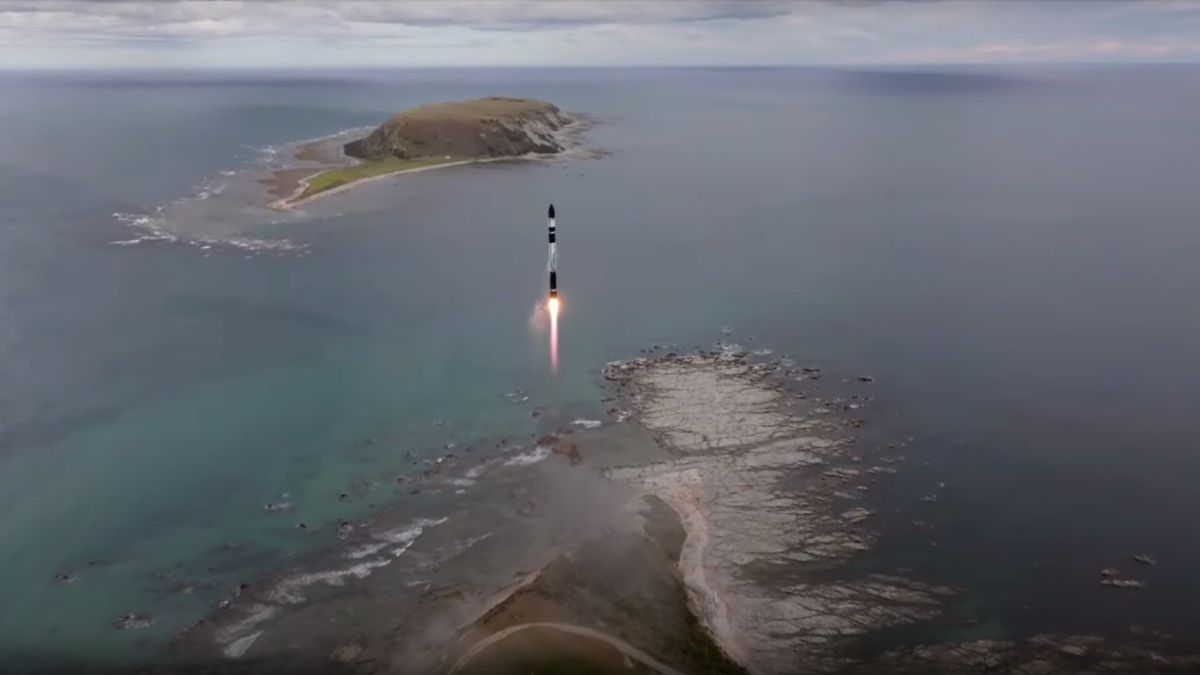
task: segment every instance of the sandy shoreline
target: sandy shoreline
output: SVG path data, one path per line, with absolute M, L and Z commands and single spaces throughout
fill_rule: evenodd
M 471 164 L 477 164 L 501 161 L 516 161 L 534 159 L 539 157 L 498 157 L 453 161 L 427 166 L 408 168 L 360 179 L 302 198 L 299 197 L 306 190 L 311 179 L 330 168 L 319 169 L 298 180 L 298 185 L 291 195 L 274 201 L 268 204 L 268 208 L 281 211 L 291 211 L 324 198 L 345 192 L 362 185 L 394 177 L 399 175 L 427 171 Z
M 659 488 L 656 495 L 675 511 L 687 535 L 678 562 L 693 610 L 712 633 L 718 645 L 736 662 L 743 665 L 750 663 L 750 656 L 745 647 L 743 638 L 735 629 L 730 620 L 728 607 L 723 592 L 712 585 L 708 579 L 704 556 L 710 545 L 708 521 L 686 479 Z
M 460 658 L 450 670 L 449 675 L 459 672 L 481 653 L 491 646 L 502 641 L 519 632 L 534 629 L 548 629 L 577 635 L 604 642 L 615 648 L 626 657 L 640 662 L 665 675 L 684 675 L 678 671 L 639 649 L 621 640 L 603 632 L 583 626 L 554 622 L 533 622 L 508 627 L 475 644 L 464 656 Z

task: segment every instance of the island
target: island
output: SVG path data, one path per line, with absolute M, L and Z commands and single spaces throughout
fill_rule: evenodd
M 550 102 L 536 99 L 490 96 L 472 100 L 428 104 L 400 112 L 365 136 L 339 145 L 329 144 L 343 140 L 336 137 L 303 144 L 295 153 L 295 158 L 309 166 L 281 168 L 262 181 L 277 200 L 270 205 L 275 208 L 289 209 L 368 180 L 388 175 L 470 163 L 508 159 L 541 157 L 561 153 L 567 146 L 566 131 L 577 122 L 576 116 L 564 112 Z

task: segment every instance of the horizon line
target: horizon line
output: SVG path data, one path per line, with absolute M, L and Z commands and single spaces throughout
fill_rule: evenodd
M 591 64 L 545 65 L 519 64 L 508 65 L 488 64 L 463 65 L 459 64 L 403 65 L 239 66 L 220 65 L 208 66 L 69 66 L 0 66 L 0 73 L 98 73 L 245 72 L 289 72 L 393 71 L 464 70 L 734 70 L 830 69 L 972 67 L 1078 67 L 1101 66 L 1200 66 L 1200 59 L 1190 60 L 1148 61 L 1137 60 L 1115 61 L 988 61 L 932 62 L 922 61 L 900 62 L 750 64 Z

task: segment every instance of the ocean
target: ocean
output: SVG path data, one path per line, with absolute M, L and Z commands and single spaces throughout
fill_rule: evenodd
M 1200 510 L 1200 311 L 1200 228 L 1200 68 L 1179 66 L 888 69 L 516 69 L 203 73 L 4 73 L 0 82 L 0 575 L 0 661 L 17 670 L 70 655 L 77 662 L 116 665 L 159 659 L 177 631 L 211 612 L 238 584 L 285 569 L 337 543 L 335 524 L 389 505 L 436 512 L 438 497 L 385 486 L 348 500 L 344 495 L 452 448 L 486 448 L 539 431 L 539 415 L 605 420 L 601 367 L 658 343 L 688 349 L 726 339 L 846 378 L 874 377 L 864 441 L 882 446 L 909 438 L 906 468 L 883 485 L 880 547 L 857 563 L 862 570 L 911 569 L 913 577 L 965 587 L 957 621 L 910 627 L 881 641 L 1023 636 L 1044 631 L 1121 633 L 1134 624 L 1193 640 L 1200 621 L 1200 542 L 1192 532 Z M 243 177 L 279 163 L 289 144 L 378 123 L 406 106 L 492 94 L 537 97 L 599 118 L 585 140 L 604 157 L 452 167 L 373 182 L 288 215 L 265 211 Z M 546 331 L 534 309 L 546 293 L 544 212 L 551 201 L 558 210 L 561 363 L 551 372 Z M 1144 592 L 1115 592 L 1096 583 L 1101 567 L 1132 567 L 1139 552 L 1157 557 Z M 112 625 L 127 612 L 154 618 L 147 629 L 122 631 Z

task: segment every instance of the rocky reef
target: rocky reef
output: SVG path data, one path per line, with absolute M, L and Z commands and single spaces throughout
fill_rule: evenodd
M 863 572 L 855 565 L 877 542 L 872 492 L 904 463 L 896 448 L 866 452 L 854 438 L 866 393 L 859 389 L 852 404 L 816 382 L 817 370 L 778 360 L 760 363 L 730 344 L 689 354 L 664 353 L 611 364 L 603 371 L 611 390 L 611 423 L 562 417 L 519 446 L 500 443 L 485 457 L 447 455 L 433 460 L 421 488 L 438 494 L 446 515 L 396 521 L 389 515 L 338 530 L 344 546 L 321 566 L 290 571 L 243 588 L 212 618 L 188 631 L 182 644 L 211 657 L 175 672 L 244 673 L 261 666 L 279 672 L 394 672 L 487 675 L 550 672 L 789 675 L 796 673 L 996 673 L 1197 672 L 1200 657 L 1176 654 L 1166 636 L 1140 632 L 1130 639 L 1071 634 L 924 644 L 918 640 L 873 642 L 879 631 L 927 621 L 953 621 L 962 590 L 929 582 L 904 569 Z M 848 387 L 870 387 L 870 377 L 844 381 Z
M 1102 637 L 1082 635 L 1041 635 L 1022 641 L 981 640 L 967 643 L 917 646 L 888 652 L 870 663 L 850 670 L 854 675 L 883 672 L 907 675 L 949 675 L 959 673 L 1011 673 L 1015 675 L 1044 675 L 1054 673 L 1192 673 L 1200 671 L 1200 656 L 1171 655 L 1164 645 L 1143 644 L 1127 645 L 1108 644 Z
M 820 402 L 791 394 L 770 374 L 771 368 L 751 364 L 728 352 L 642 360 L 611 365 L 605 375 L 620 385 L 637 422 L 653 432 L 675 458 L 654 464 L 609 470 L 609 476 L 641 493 L 658 496 L 676 512 L 687 533 L 679 563 L 694 610 L 728 654 L 753 673 L 827 672 L 847 665 L 842 654 L 851 639 L 873 630 L 939 615 L 941 600 L 954 592 L 894 575 L 839 578 L 824 574 L 869 548 L 873 536 L 866 526 L 872 511 L 851 505 L 866 488 L 868 475 L 846 456 L 849 443 L 843 428 L 827 417 L 831 410 Z
M 388 158 L 409 159 L 424 157 L 487 158 L 559 153 L 565 148 L 556 134 L 572 121 L 571 117 L 549 102 L 534 99 L 499 97 L 487 97 L 473 100 L 425 105 L 399 113 L 365 137 L 345 144 L 344 152 L 351 157 L 368 160 L 380 160 Z
M 1044 635 L 1022 640 L 915 645 L 879 654 L 864 653 L 862 639 L 875 631 L 945 616 L 948 605 L 962 590 L 910 579 L 905 569 L 889 574 L 855 574 L 850 563 L 873 545 L 872 509 L 859 505 L 880 475 L 895 473 L 900 456 L 865 457 L 856 453 L 847 431 L 858 427 L 856 420 L 839 420 L 832 404 L 785 387 L 794 372 L 815 373 L 817 369 L 791 369 L 779 363 L 753 364 L 735 346 L 680 356 L 671 354 L 610 364 L 604 375 L 614 384 L 631 420 L 651 432 L 672 458 L 656 463 L 609 469 L 606 474 L 642 495 L 658 497 L 676 513 L 685 533 L 678 562 L 691 609 L 729 657 L 754 674 L 836 673 L 1002 673 L 1195 672 L 1200 656 L 1172 654 L 1168 642 L 1113 643 L 1097 635 Z

